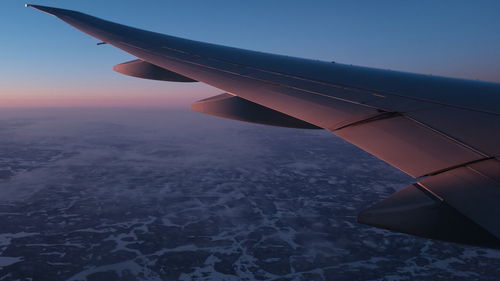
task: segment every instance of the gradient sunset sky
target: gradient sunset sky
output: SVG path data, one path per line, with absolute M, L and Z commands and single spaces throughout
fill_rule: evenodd
M 297 1 L 293 0 L 227 1 L 108 0 L 102 1 L 81 0 L 49 1 L 33 1 L 29 3 L 75 10 L 116 22 L 136 27 L 191 39 L 261 51 L 388 69 L 500 82 L 500 0 L 484 1 Z M 109 45 L 96 46 L 96 40 L 78 31 L 52 16 L 24 7 L 26 1 L 2 0 L 0 4 L 0 32 L 2 40 L 0 46 L 0 107 L 123 106 L 187 107 L 194 101 L 221 93 L 221 91 L 199 83 L 169 83 L 132 78 L 113 72 L 112 66 L 135 58 Z

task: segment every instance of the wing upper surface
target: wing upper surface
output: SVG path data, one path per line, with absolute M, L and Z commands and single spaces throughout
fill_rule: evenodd
M 254 103 L 285 114 L 330 131 L 407 173 L 415 177 L 427 177 L 427 181 L 438 180 L 452 171 L 460 171 L 466 167 L 496 158 L 500 155 L 500 84 L 407 73 L 317 61 L 251 51 L 194 41 L 137 29 L 103 20 L 77 12 L 40 6 L 32 6 L 56 16 L 84 32 L 107 43 L 115 46 L 149 63 L 197 81 L 203 82 Z M 465 204 L 449 192 L 444 192 L 443 198 L 450 198 L 450 204 L 473 221 L 480 221 L 479 225 L 499 238 L 500 232 L 491 221 L 481 219 L 486 213 L 470 211 L 471 206 L 480 204 L 482 197 L 481 192 L 472 193 L 471 203 Z M 500 174 L 500 161 L 487 162 Z M 492 213 L 500 216 L 500 208 L 490 204 Z M 481 177 L 469 177 L 466 182 L 482 181 Z M 491 187 L 486 194 L 500 195 Z M 443 183 L 433 185 L 438 189 Z M 460 196 L 466 196 L 465 190 Z

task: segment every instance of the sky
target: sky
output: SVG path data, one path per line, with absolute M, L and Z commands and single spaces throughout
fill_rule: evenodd
M 445 1 L 333 1 L 263 0 L 241 1 L 114 0 L 99 1 L 83 0 L 63 0 L 41 1 L 34 0 L 30 3 L 75 10 L 127 25 L 196 40 L 273 53 L 388 69 L 447 76 L 500 82 L 500 1 Z M 97 40 L 78 31 L 52 16 L 24 7 L 25 1 L 0 0 L 0 107 L 131 107 L 187 107 L 194 101 L 221 93 L 221 91 L 199 83 L 169 83 L 133 78 L 114 72 L 112 66 L 135 58 L 109 45 L 96 46 Z

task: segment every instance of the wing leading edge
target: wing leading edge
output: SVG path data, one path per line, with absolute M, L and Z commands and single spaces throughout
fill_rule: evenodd
M 303 125 L 324 128 L 420 180 L 415 184 L 361 213 L 359 217 L 360 222 L 407 233 L 443 240 L 499 248 L 500 230 L 496 218 L 500 216 L 500 207 L 494 203 L 500 201 L 500 180 L 495 175 L 500 175 L 500 88 L 500 84 L 405 73 L 288 57 L 227 47 L 179 38 L 138 29 L 110 22 L 74 11 L 33 5 L 29 5 L 59 18 L 87 34 L 132 54 L 148 64 L 148 69 L 169 71 L 166 80 L 183 79 L 187 81 L 200 81 L 232 94 L 224 97 L 224 106 L 210 106 L 209 113 L 221 116 L 239 116 L 238 109 L 228 110 L 227 104 L 240 104 L 246 118 L 251 118 L 252 110 L 267 108 L 285 120 L 304 121 Z M 237 96 L 237 101 L 229 97 Z

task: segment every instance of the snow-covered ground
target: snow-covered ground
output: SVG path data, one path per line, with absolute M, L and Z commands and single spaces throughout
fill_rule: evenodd
M 248 124 L 206 116 L 191 112 L 160 109 L 58 109 L 4 112 L 0 114 L 0 254 L 0 280 L 326 280 L 497 280 L 500 275 L 500 252 L 422 239 L 356 224 L 356 213 L 411 183 L 412 179 L 326 132 L 288 129 Z

